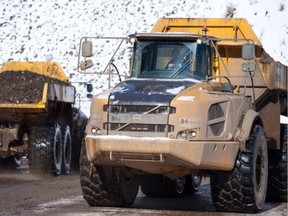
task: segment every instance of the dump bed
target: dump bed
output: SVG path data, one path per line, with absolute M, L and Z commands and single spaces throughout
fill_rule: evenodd
M 5 63 L 0 69 L 0 84 L 2 92 L 0 98 L 0 111 L 11 112 L 43 112 L 47 111 L 48 100 L 49 101 L 70 103 L 74 103 L 75 88 L 70 85 L 68 78 L 60 65 L 55 62 L 15 62 L 11 61 Z
M 164 18 L 158 20 L 151 32 L 190 32 L 194 34 L 206 34 L 220 39 L 221 40 L 218 44 L 218 50 L 223 60 L 220 64 L 219 71 L 220 75 L 243 76 L 242 68 L 243 60 L 241 54 L 242 44 L 247 42 L 247 40 L 252 40 L 256 47 L 257 68 L 255 81 L 255 85 L 263 89 L 256 92 L 256 99 L 262 95 L 264 89 L 267 88 L 271 90 L 276 89 L 287 90 L 287 67 L 279 62 L 275 61 L 265 51 L 260 41 L 249 24 L 246 19 L 226 18 Z M 242 85 L 243 80 L 239 79 L 233 79 L 235 85 Z M 229 75 L 225 70 L 225 66 L 229 70 Z
M 233 45 L 238 44 L 242 45 L 244 41 L 240 39 L 252 39 L 255 44 L 262 47 L 262 45 L 258 38 L 246 20 L 247 19 L 240 19 L 206 18 L 162 18 L 164 19 L 159 19 L 152 29 L 152 32 L 190 32 L 194 34 L 207 34 L 207 35 L 219 38 L 225 38 L 234 39 L 231 41 L 223 41 L 218 44 L 226 45 L 231 44 Z M 207 32 L 204 32 L 205 28 L 207 28 Z

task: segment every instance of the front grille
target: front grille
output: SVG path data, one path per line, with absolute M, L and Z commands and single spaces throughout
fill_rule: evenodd
M 174 132 L 174 126 L 168 124 L 169 113 L 170 114 L 176 113 L 176 108 L 168 106 L 164 106 L 160 105 L 156 106 L 130 105 L 110 105 L 108 106 L 104 106 L 104 110 L 108 111 L 108 121 L 104 123 L 103 127 L 109 133 L 114 134 L 120 132 L 123 136 L 123 134 L 132 135 L 138 136 L 143 133 L 147 133 L 147 136 L 165 136 L 169 132 Z
M 105 105 L 104 107 L 104 111 L 108 111 L 111 113 L 127 113 L 142 114 L 148 112 L 151 114 L 167 113 L 172 114 L 176 112 L 176 108 L 175 107 L 163 106 L 146 106 L 128 105 Z
M 104 128 L 105 130 L 120 131 L 127 131 L 150 132 L 170 132 L 174 131 L 174 126 L 170 125 L 151 124 L 138 124 L 112 123 L 106 123 L 104 124 Z

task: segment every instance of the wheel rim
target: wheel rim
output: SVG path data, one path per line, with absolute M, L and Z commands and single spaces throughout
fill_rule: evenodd
M 202 177 L 200 176 L 192 176 L 192 184 L 195 190 L 199 189 L 200 185 L 201 185 Z
M 64 148 L 64 152 L 63 156 L 64 155 L 65 170 L 66 174 L 68 172 L 70 172 L 71 155 L 71 141 L 69 136 L 67 134 L 66 140 L 65 138 Z
M 56 134 L 54 144 L 54 167 L 55 165 L 54 170 L 55 168 L 54 172 L 56 172 L 53 174 L 59 175 L 61 172 L 61 164 L 62 157 L 61 153 L 62 155 L 61 147 L 62 149 L 61 142 L 61 136 L 60 138 L 58 134 L 57 136 L 57 131 Z
M 258 135 L 258 136 L 255 144 L 258 146 L 255 152 L 254 153 L 256 158 L 254 158 L 254 186 L 255 206 L 259 212 L 260 209 L 261 210 L 265 201 L 266 193 L 267 189 L 268 171 L 268 156 L 266 146 L 266 141 L 263 132 Z
M 57 164 L 60 162 L 60 153 L 61 155 L 60 148 L 60 142 L 57 140 L 55 144 L 55 148 L 54 159 Z
M 15 156 L 14 159 L 15 164 L 16 168 L 19 168 L 21 166 L 22 162 L 22 157 L 20 156 Z
M 264 171 L 265 167 L 262 153 L 261 148 L 259 148 L 258 151 L 256 162 L 256 180 L 257 188 L 257 192 L 260 192 L 262 188 L 263 182 L 262 177 L 263 179 Z
M 184 177 L 182 177 L 175 180 L 175 189 L 178 194 L 182 194 L 185 188 L 185 185 L 186 181 Z
M 68 163 L 70 163 L 71 153 L 70 155 L 71 150 L 70 141 L 67 140 L 66 144 L 65 142 L 65 161 L 66 165 Z

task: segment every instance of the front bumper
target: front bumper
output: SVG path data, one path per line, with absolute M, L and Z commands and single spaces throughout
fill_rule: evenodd
M 239 143 L 234 141 L 191 141 L 163 138 L 138 137 L 118 136 L 97 136 L 87 135 L 85 139 L 88 159 L 95 164 L 103 165 L 126 166 L 138 169 L 146 172 L 155 173 L 163 173 L 172 171 L 181 168 L 190 169 L 223 170 L 231 170 L 234 166 L 236 157 L 239 150 Z

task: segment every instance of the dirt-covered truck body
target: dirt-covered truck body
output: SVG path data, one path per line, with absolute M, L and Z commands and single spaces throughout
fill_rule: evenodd
M 75 101 L 75 87 L 71 85 L 65 73 L 60 65 L 54 62 L 15 62 L 11 61 L 3 64 L 0 70 L 1 97 L 0 98 L 0 148 L 1 166 L 13 164 L 20 165 L 21 156 L 28 156 L 29 160 L 30 169 L 32 173 L 41 174 L 45 174 L 52 173 L 56 175 L 60 174 L 62 169 L 65 173 L 70 173 L 72 157 L 79 157 L 79 144 L 83 135 L 78 134 L 80 118 L 86 119 L 85 115 L 79 110 L 72 107 Z M 82 132 L 85 127 L 83 124 Z
M 134 42 L 134 50 L 130 78 L 119 83 L 116 87 L 94 97 L 92 101 L 89 121 L 86 128 L 85 145 L 80 163 L 82 167 L 81 180 L 84 197 L 90 205 L 128 205 L 133 203 L 140 183 L 142 192 L 148 196 L 165 196 L 178 195 L 197 191 L 195 177 L 209 175 L 211 184 L 211 195 L 216 209 L 222 211 L 253 212 L 261 211 L 265 198 L 283 201 L 287 200 L 287 140 L 287 127 L 280 128 L 280 114 L 287 115 L 287 67 L 273 60 L 264 50 L 260 42 L 245 19 L 160 19 L 153 28 L 152 33 L 130 35 L 129 40 Z M 91 53 L 85 40 L 83 53 Z M 108 185 L 113 183 L 119 187 L 113 188 Z

